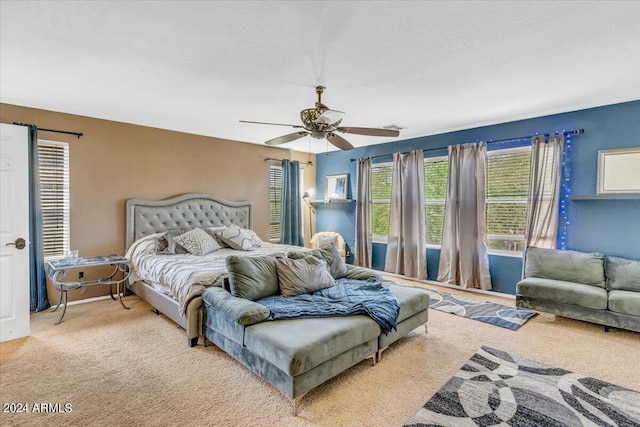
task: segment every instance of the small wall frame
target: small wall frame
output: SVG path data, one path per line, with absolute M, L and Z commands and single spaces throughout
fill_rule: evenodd
M 598 177 L 597 194 L 640 194 L 640 147 L 622 149 L 600 150 L 598 153 Z
M 325 189 L 324 198 L 325 202 L 329 202 L 335 200 L 346 200 L 348 195 L 348 191 L 349 181 L 348 183 L 349 173 L 343 174 L 327 175 L 325 181 Z

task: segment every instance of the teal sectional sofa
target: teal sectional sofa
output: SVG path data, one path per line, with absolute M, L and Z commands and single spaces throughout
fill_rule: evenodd
M 293 413 L 297 413 L 298 402 L 305 393 L 367 358 L 371 358 L 375 366 L 384 349 L 414 329 L 428 321 L 429 294 L 418 289 L 400 286 L 391 282 L 381 281 L 397 298 L 400 306 L 396 329 L 386 335 L 382 333 L 379 324 L 366 315 L 355 315 L 343 317 L 306 318 L 267 320 L 270 311 L 256 301 L 232 295 L 239 290 L 209 287 L 202 296 L 205 304 L 203 330 L 205 338 L 226 352 L 239 362 L 268 382 L 293 401 Z M 370 277 L 382 279 L 378 272 L 349 265 L 334 267 L 342 261 L 332 259 L 337 252 L 329 253 L 325 252 L 321 254 L 328 259 L 332 272 L 347 279 L 364 280 Z M 256 271 L 255 264 L 247 268 L 245 260 L 239 260 L 245 265 L 240 269 L 228 260 L 229 274 L 242 278 L 257 279 L 256 283 L 272 282 L 273 275 L 272 268 L 261 265 Z M 306 256 L 315 251 L 306 251 Z M 295 254 L 288 255 L 295 258 Z
M 530 247 L 525 254 L 525 278 L 517 284 L 516 306 L 522 307 L 603 325 L 607 331 L 612 327 L 640 332 L 640 261 L 606 256 L 600 253 L 587 253 L 575 251 L 536 248 Z

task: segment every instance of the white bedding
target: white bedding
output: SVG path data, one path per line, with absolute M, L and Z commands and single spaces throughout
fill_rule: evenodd
M 202 294 L 208 286 L 220 286 L 227 275 L 226 262 L 226 257 L 231 255 L 250 256 L 257 256 L 269 254 L 285 254 L 306 249 L 298 246 L 275 244 L 263 242 L 261 246 L 251 251 L 242 251 L 224 248 L 203 256 L 184 254 L 175 255 L 159 254 L 163 232 L 142 238 L 132 244 L 125 256 L 131 261 L 132 271 L 129 279 L 131 283 L 142 280 L 150 284 L 156 289 L 164 289 L 165 293 L 178 301 L 180 314 L 184 315 L 188 302 Z

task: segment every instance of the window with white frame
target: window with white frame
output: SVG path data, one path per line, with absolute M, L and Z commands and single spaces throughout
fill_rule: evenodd
M 281 166 L 270 166 L 269 173 L 269 240 L 272 242 L 279 242 L 281 237 L 281 228 L 282 184 L 282 170 Z M 304 194 L 304 172 L 302 168 L 300 170 L 300 188 L 301 192 L 300 197 Z M 304 209 L 301 203 L 301 224 L 304 224 Z M 304 238 L 304 227 L 302 227 L 303 236 Z
M 70 232 L 69 173 L 69 143 L 39 140 L 38 145 L 40 187 L 43 223 L 43 244 L 45 257 L 56 257 L 63 256 L 69 248 Z
M 392 178 L 392 163 L 380 163 L 372 165 L 370 173 L 371 200 L 372 204 L 371 220 L 373 241 L 386 243 L 389 229 L 391 188 Z
M 426 242 L 428 246 L 432 246 L 439 247 L 442 242 L 444 219 L 445 205 L 447 189 L 448 169 L 448 158 L 444 155 L 443 157 L 425 158 L 424 162 L 425 198 Z
M 487 245 L 490 252 L 501 254 L 521 254 L 523 250 L 530 172 L 531 147 L 521 147 L 517 148 L 489 151 L 487 155 L 486 215 L 487 219 Z

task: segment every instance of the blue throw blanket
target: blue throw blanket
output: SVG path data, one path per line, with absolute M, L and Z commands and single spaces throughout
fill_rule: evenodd
M 303 294 L 290 297 L 272 296 L 255 301 L 269 308 L 271 313 L 268 320 L 299 318 L 311 318 L 365 314 L 369 316 L 380 325 L 383 332 L 387 334 L 393 329 L 397 329 L 397 321 L 400 309 L 399 301 L 379 280 L 371 278 L 365 281 L 361 280 L 338 279 L 335 286 L 323 289 L 312 294 Z

